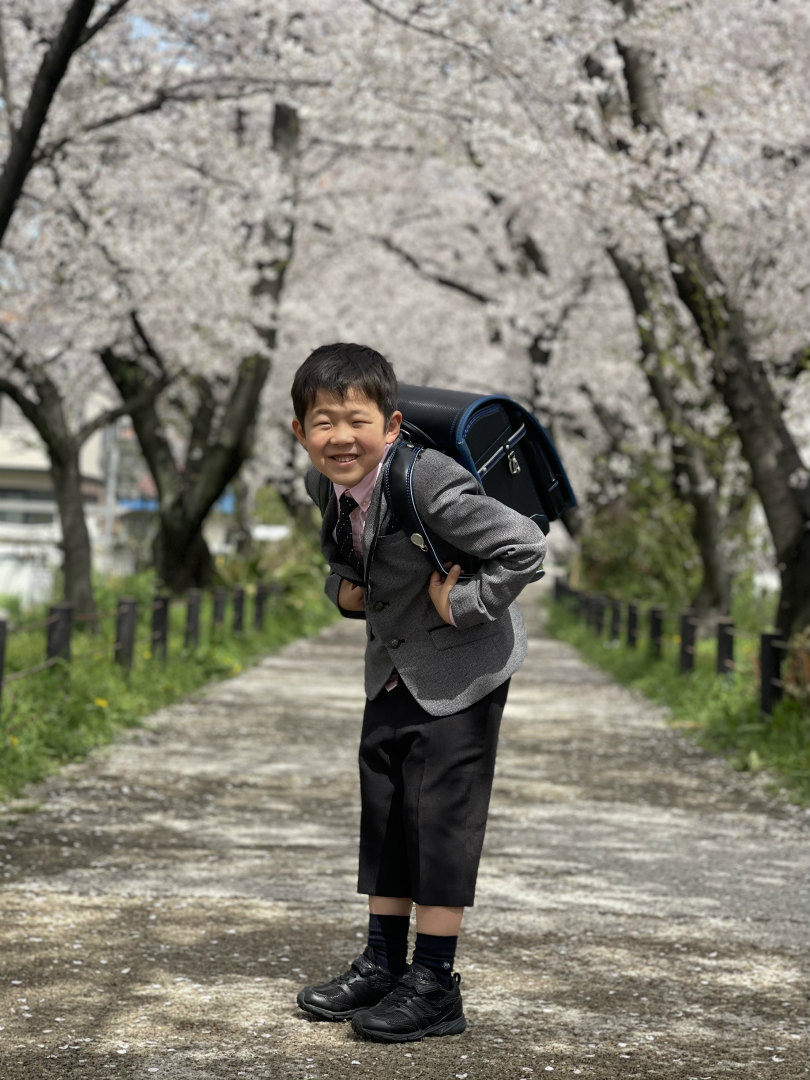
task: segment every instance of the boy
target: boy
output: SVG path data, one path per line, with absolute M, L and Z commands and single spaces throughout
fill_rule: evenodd
M 331 1020 L 350 1019 L 357 1034 L 379 1041 L 398 1042 L 459 1033 L 466 1028 L 457 974 L 451 973 L 464 906 L 472 905 L 492 783 L 499 726 L 510 678 L 525 657 L 527 639 L 514 599 L 536 575 L 547 547 L 542 532 L 531 520 L 488 497 L 466 469 L 439 452 L 425 451 L 413 472 L 414 496 L 423 521 L 434 534 L 482 561 L 475 578 L 459 581 L 461 566 L 432 574 L 422 551 L 399 529 L 385 501 L 382 482 L 385 458 L 400 434 L 396 376 L 387 360 L 369 347 L 340 343 L 317 348 L 298 369 L 293 382 L 294 432 L 313 464 L 307 479 L 308 492 L 317 502 L 318 471 L 332 481 L 334 492 L 323 518 L 322 547 L 331 571 L 325 590 L 346 617 L 366 618 L 365 708 L 360 747 L 361 825 L 358 892 L 369 895 L 369 945 L 345 973 L 322 985 L 302 989 L 297 1004 L 311 1016 Z M 416 905 L 416 943 L 411 965 L 406 964 L 410 915 Z

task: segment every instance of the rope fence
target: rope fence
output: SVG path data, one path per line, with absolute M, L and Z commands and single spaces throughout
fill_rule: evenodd
M 633 602 L 623 604 L 617 599 L 573 589 L 563 578 L 556 578 L 554 586 L 554 602 L 567 605 L 568 609 L 599 637 L 603 636 L 607 622 L 608 641 L 620 642 L 621 636 L 623 607 L 625 612 L 625 645 L 632 650 L 639 647 L 640 604 Z M 694 611 L 686 610 L 674 617 L 656 604 L 647 611 L 647 638 L 650 657 L 657 661 L 663 659 L 667 620 L 674 620 L 679 632 L 678 670 L 685 675 L 695 670 L 699 621 Z M 810 648 L 793 648 L 775 632 L 759 634 L 760 710 L 770 716 L 776 704 L 785 694 L 787 688 L 782 676 L 783 664 L 789 652 L 810 656 Z M 727 675 L 736 671 L 735 644 L 738 636 L 732 618 L 722 617 L 716 621 L 714 638 L 716 655 L 715 670 L 718 675 Z

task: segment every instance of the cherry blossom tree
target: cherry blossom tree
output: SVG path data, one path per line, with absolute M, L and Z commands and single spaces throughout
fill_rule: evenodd
M 230 18 L 218 23 L 171 4 L 150 7 L 149 20 L 121 17 L 124 3 L 114 3 L 89 25 L 94 4 L 72 4 L 61 26 L 51 8 L 20 10 L 3 23 L 2 79 L 8 124 L 6 164 L 0 191 L 5 199 L 4 320 L 0 391 L 12 395 L 39 432 L 50 455 L 65 539 L 65 594 L 83 611 L 91 605 L 90 554 L 79 489 L 78 448 L 93 430 L 130 410 L 161 495 L 158 572 L 174 588 L 210 578 L 210 560 L 201 535 L 202 520 L 250 450 L 250 437 L 276 338 L 276 309 L 292 249 L 297 113 L 277 100 L 280 79 L 244 69 L 238 48 L 264 53 L 278 31 L 272 21 L 243 9 L 238 37 Z M 86 419 L 87 388 L 108 392 L 111 406 L 93 419 Z M 175 394 L 162 417 L 156 400 L 170 383 Z M 24 89 L 30 95 L 17 125 L 14 103 Z M 111 378 L 100 373 L 99 356 Z
M 408 36 L 434 76 L 430 86 L 449 114 L 453 107 L 493 190 L 507 190 L 511 198 L 532 205 L 531 184 L 566 190 L 567 214 L 585 222 L 582 244 L 599 248 L 612 263 L 632 303 L 630 284 L 645 275 L 655 301 L 674 310 L 683 329 L 679 349 L 692 351 L 693 365 L 671 365 L 664 381 L 660 350 L 640 349 L 669 434 L 679 430 L 679 481 L 695 507 L 696 531 L 711 575 L 706 588 L 711 603 L 722 605 L 726 591 L 716 554 L 726 558 L 712 480 L 698 450 L 710 429 L 692 437 L 684 411 L 696 382 L 722 402 L 768 519 L 783 583 L 777 626 L 786 633 L 808 621 L 808 472 L 802 457 L 808 434 L 789 398 L 807 397 L 806 342 L 802 296 L 808 280 L 806 230 L 808 105 L 804 85 L 808 61 L 807 8 L 796 0 L 775 4 L 633 2 L 547 5 L 495 4 L 476 10 L 365 0 L 401 48 Z M 647 300 L 643 310 L 630 309 L 640 331 L 649 314 Z

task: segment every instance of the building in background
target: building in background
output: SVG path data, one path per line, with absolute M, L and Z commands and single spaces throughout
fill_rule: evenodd
M 0 596 L 16 596 L 25 607 L 51 598 L 54 574 L 62 563 L 60 522 L 47 454 L 37 433 L 10 399 L 0 394 Z M 92 540 L 96 537 L 104 502 L 104 437 L 100 433 L 87 441 L 81 452 L 82 489 Z

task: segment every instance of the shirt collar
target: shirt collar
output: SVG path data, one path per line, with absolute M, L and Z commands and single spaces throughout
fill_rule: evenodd
M 387 444 L 378 465 L 367 474 L 351 488 L 346 487 L 338 484 L 334 484 L 334 489 L 337 500 L 347 491 L 364 513 L 368 511 L 375 485 L 387 456 L 394 444 Z

